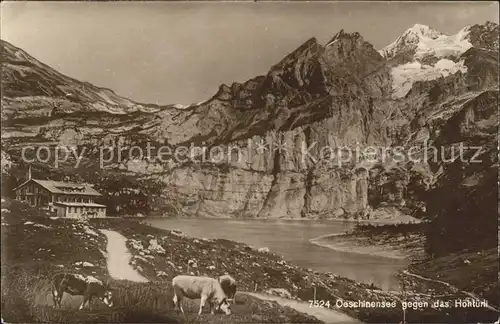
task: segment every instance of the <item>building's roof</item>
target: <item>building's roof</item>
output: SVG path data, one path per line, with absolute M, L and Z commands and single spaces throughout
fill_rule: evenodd
M 67 194 L 82 195 L 99 196 L 103 196 L 89 185 L 72 183 L 66 182 L 47 180 L 30 179 L 14 189 L 15 190 L 25 185 L 30 181 L 34 181 L 35 182 L 46 189 L 52 193 Z
M 54 202 L 54 205 L 59 205 L 71 207 L 106 207 L 105 205 L 94 203 L 75 202 Z

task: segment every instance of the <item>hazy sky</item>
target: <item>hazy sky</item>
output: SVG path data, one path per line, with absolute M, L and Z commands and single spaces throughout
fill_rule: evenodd
M 268 68 L 312 36 L 323 44 L 341 29 L 350 32 L 358 32 L 378 49 L 392 42 L 408 28 L 417 23 L 428 25 L 447 34 L 455 33 L 468 24 L 483 23 L 487 20 L 498 22 L 498 4 L 494 2 L 440 3 L 284 2 L 253 2 L 78 2 L 69 3 L 55 2 L 1 2 L 1 37 L 26 51 L 31 55 L 61 72 L 77 79 L 113 89 L 117 94 L 142 102 L 166 104 L 179 103 L 187 104 L 207 99 L 214 94 L 221 83 L 243 82 L 254 76 L 267 73 Z

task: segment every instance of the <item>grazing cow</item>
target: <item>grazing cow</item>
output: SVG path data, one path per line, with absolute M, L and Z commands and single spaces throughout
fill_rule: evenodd
M 173 278 L 172 283 L 174 290 L 174 295 L 173 299 L 174 305 L 178 307 L 184 315 L 184 311 L 182 307 L 182 300 L 184 296 L 191 299 L 196 299 L 201 298 L 200 306 L 198 315 L 201 315 L 204 304 L 208 301 L 210 308 L 210 313 L 214 315 L 214 303 L 216 310 L 220 309 L 227 315 L 231 314 L 230 304 L 227 299 L 227 297 L 218 280 L 213 278 L 182 275 L 180 275 Z
M 83 295 L 83 301 L 79 309 L 82 310 L 86 303 L 89 309 L 93 297 L 96 297 L 106 304 L 107 306 L 112 307 L 113 305 L 112 291 L 99 280 L 91 276 L 86 277 L 79 274 L 70 274 L 67 273 L 63 274 L 59 274 L 54 277 L 54 288 L 52 291 L 54 307 L 61 306 L 62 298 L 65 292 L 71 295 Z
M 236 292 L 236 283 L 235 279 L 228 275 L 224 275 L 220 277 L 219 278 L 219 284 L 220 282 L 222 288 L 227 296 L 229 302 L 234 303 L 234 300 Z

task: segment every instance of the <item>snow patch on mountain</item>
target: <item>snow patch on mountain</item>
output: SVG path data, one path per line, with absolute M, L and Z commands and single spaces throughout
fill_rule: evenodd
M 409 92 L 415 82 L 420 81 L 431 80 L 457 73 L 458 71 L 467 72 L 467 68 L 462 60 L 457 63 L 448 59 L 440 59 L 434 66 L 421 64 L 420 62 L 416 61 L 394 67 L 391 71 L 393 82 L 392 87 L 394 92 L 391 96 L 395 99 L 403 97 Z
M 457 57 L 466 51 L 472 46 L 467 37 L 469 33 L 468 29 L 464 29 L 452 36 L 441 35 L 436 38 L 431 38 L 424 36 L 420 38 L 415 55 L 415 58 L 419 59 L 431 55 L 438 58 L 453 57 Z

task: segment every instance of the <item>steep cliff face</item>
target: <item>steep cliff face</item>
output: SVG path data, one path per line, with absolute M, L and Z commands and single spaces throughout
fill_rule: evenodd
M 357 34 L 347 34 L 340 32 L 325 46 L 320 45 L 312 38 L 269 70 L 268 76 L 257 78 L 244 85 L 222 86 L 216 97 L 198 109 L 220 112 L 221 106 L 230 110 L 231 116 L 238 114 L 238 123 L 227 123 L 228 127 L 211 139 L 213 143 L 224 143 L 222 151 L 227 152 L 229 146 L 243 147 L 240 159 L 226 159 L 216 168 L 210 163 L 203 165 L 196 164 L 178 165 L 172 173 L 165 177 L 165 182 L 177 187 L 184 199 L 193 203 L 184 209 L 187 213 L 208 216 L 291 217 L 349 217 L 367 209 L 367 173 L 355 171 L 356 161 L 337 161 L 332 158 L 325 158 L 326 153 L 335 154 L 334 150 L 353 148 L 371 143 L 383 143 L 387 140 L 380 129 L 384 114 L 376 109 L 376 101 L 390 90 L 388 69 L 384 67 L 383 58 Z M 246 103 L 241 103 L 241 91 L 249 98 Z M 368 77 L 358 77 L 362 74 Z
M 60 171 L 39 163 L 38 169 L 58 174 L 78 174 L 84 181 L 97 182 L 96 174 L 105 179 L 111 174 L 131 176 L 141 184 L 137 190 L 150 201 L 151 208 L 161 212 L 167 200 L 176 202 L 177 210 L 188 215 L 223 217 L 257 217 L 326 218 L 369 217 L 371 209 L 390 205 L 412 214 L 422 213 L 437 170 L 427 161 L 399 161 L 392 156 L 376 162 L 365 150 L 369 146 L 376 149 L 403 146 L 407 148 L 440 139 L 440 132 L 450 132 L 449 119 L 482 96 L 493 96 L 482 92 L 497 86 L 498 47 L 483 47 L 498 29 L 497 24 L 467 27 L 455 38 L 437 33 L 409 31 L 387 48 L 378 52 L 357 33 L 338 32 L 325 46 L 311 38 L 271 68 L 266 76 L 258 76 L 242 84 L 222 85 L 213 97 L 202 103 L 185 107 L 138 104 L 106 90 L 65 77 L 9 44 L 1 42 L 8 57 L 3 62 L 2 86 L 8 90 L 2 100 L 2 127 L 2 150 L 18 161 L 22 145 L 44 143 L 74 145 L 87 150 L 76 171 L 71 169 L 76 160 L 70 158 L 63 164 L 69 168 Z M 166 145 L 172 151 L 180 147 L 197 146 L 192 152 L 177 159 L 170 153 L 163 161 L 158 158 L 134 160 L 133 145 L 144 149 L 147 143 L 153 146 L 156 155 L 160 145 Z M 99 162 L 100 148 L 111 145 L 120 146 L 122 157 Z M 450 47 L 449 38 L 467 43 L 467 49 L 454 50 L 453 55 L 440 56 L 445 50 L 436 46 Z M 417 51 L 423 36 L 433 40 L 436 47 L 423 55 Z M 99 184 L 111 198 L 121 194 L 116 186 Z

